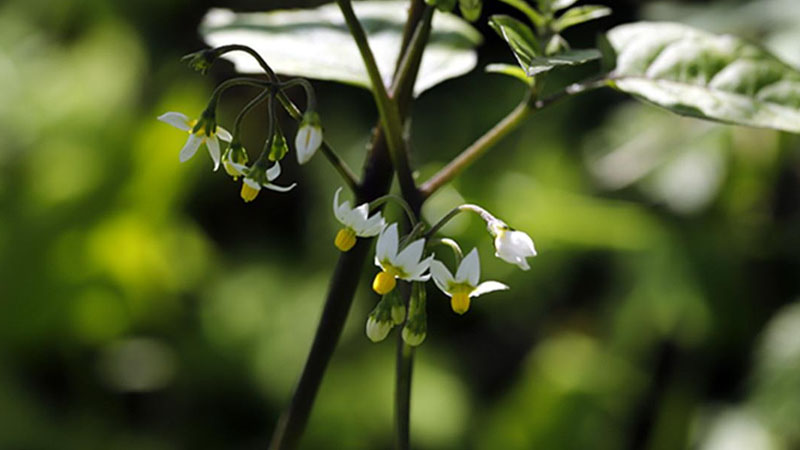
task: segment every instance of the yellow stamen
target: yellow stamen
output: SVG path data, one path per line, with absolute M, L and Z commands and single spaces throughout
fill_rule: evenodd
M 252 187 L 246 183 L 243 183 L 240 195 L 242 199 L 246 202 L 250 202 L 254 200 L 257 196 L 260 190 Z
M 458 314 L 463 314 L 467 312 L 469 308 L 470 304 L 470 299 L 468 291 L 458 290 L 454 292 L 451 298 L 451 307 L 454 312 Z
M 340 251 L 345 252 L 349 251 L 356 243 L 356 238 L 355 231 L 350 228 L 344 228 L 340 229 L 335 238 L 334 244 Z
M 392 291 L 396 285 L 395 275 L 385 271 L 381 271 L 375 276 L 372 287 L 374 291 L 380 295 L 384 295 Z

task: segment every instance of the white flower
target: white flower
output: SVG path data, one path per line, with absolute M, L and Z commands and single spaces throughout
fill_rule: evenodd
M 344 252 L 348 251 L 355 245 L 356 237 L 370 237 L 378 235 L 385 225 L 385 221 L 380 212 L 377 212 L 369 218 L 369 207 L 368 203 L 364 203 L 352 209 L 349 201 L 344 201 L 340 206 L 339 201 L 339 195 L 343 188 L 338 188 L 335 194 L 333 202 L 333 208 L 334 214 L 338 221 L 344 225 L 344 228 L 340 229 L 335 238 L 335 244 L 338 249 Z
M 425 246 L 425 239 L 419 239 L 406 246 L 403 250 L 398 252 L 399 239 L 397 223 L 393 223 L 382 230 L 377 240 L 376 249 L 375 264 L 383 270 L 375 276 L 373 283 L 373 290 L 380 295 L 385 295 L 395 287 L 397 278 L 409 281 L 426 281 L 430 278 L 430 274 L 424 274 L 428 269 L 433 258 L 433 254 L 420 262 Z
M 255 199 L 262 187 L 275 191 L 282 192 L 287 192 L 293 189 L 297 185 L 294 183 L 289 186 L 279 186 L 271 183 L 281 174 L 281 168 L 279 162 L 276 161 L 273 166 L 268 169 L 264 170 L 260 163 L 257 161 L 252 168 L 248 168 L 246 165 L 230 162 L 231 170 L 246 175 L 243 181 L 242 187 L 240 195 L 245 202 L 249 202 Z
M 323 141 L 322 129 L 319 117 L 316 112 L 310 111 L 305 113 L 302 120 L 295 139 L 295 146 L 297 154 L 297 159 L 299 164 L 304 164 L 310 160 L 321 145 Z
M 509 263 L 518 265 L 523 270 L 529 270 L 530 267 L 527 262 L 526 258 L 533 257 L 537 255 L 533 242 L 529 235 L 521 231 L 511 229 L 509 226 L 500 220 L 496 219 L 488 223 L 487 227 L 490 233 L 494 236 L 495 256 Z
M 457 314 L 464 314 L 470 307 L 470 298 L 494 291 L 510 289 L 507 285 L 496 281 L 486 281 L 479 284 L 480 272 L 480 264 L 477 249 L 473 249 L 460 263 L 455 276 L 454 277 L 443 263 L 437 260 L 432 261 L 430 268 L 435 284 L 447 295 L 451 297 L 451 307 Z
M 232 139 L 231 134 L 223 128 L 216 125 L 207 123 L 195 130 L 198 120 L 191 120 L 184 114 L 177 112 L 168 112 L 158 117 L 159 120 L 189 133 L 190 135 L 186 143 L 179 153 L 179 158 L 180 162 L 185 162 L 193 156 L 201 144 L 205 144 L 214 163 L 214 170 L 217 170 L 220 164 L 220 139 L 229 143 Z

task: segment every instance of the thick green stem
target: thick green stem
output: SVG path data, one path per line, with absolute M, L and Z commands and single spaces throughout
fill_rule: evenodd
M 567 97 L 606 86 L 607 79 L 593 79 L 585 82 L 577 83 L 569 86 L 564 90 L 546 98 L 537 100 L 533 98 L 529 90 L 524 99 L 504 118 L 428 180 L 421 185 L 419 189 L 423 198 L 427 198 L 445 184 L 453 179 L 501 140 L 505 136 L 518 127 L 531 113 L 545 108 Z
M 368 42 L 366 34 L 357 17 L 349 0 L 336 0 L 360 53 L 371 82 L 372 91 L 380 117 L 381 124 L 386 135 L 388 148 L 392 162 L 398 177 L 398 182 L 404 195 L 408 197 L 418 197 L 416 187 L 406 154 L 402 137 L 402 123 L 398 106 L 389 96 L 385 85 Z
M 397 450 L 408 450 L 410 447 L 410 401 L 414 348 L 405 343 L 399 332 L 398 334 L 396 372 L 395 405 L 395 446 Z
M 308 420 L 315 397 L 326 369 L 337 343 L 350 308 L 363 266 L 371 246 L 371 239 L 359 239 L 355 247 L 348 252 L 341 255 L 332 278 L 321 320 L 316 332 L 312 346 L 301 376 L 289 406 L 282 415 L 274 432 L 270 447 L 275 450 L 296 448 Z M 364 167 L 364 178 L 357 191 L 357 204 L 368 202 L 388 193 L 392 178 L 392 166 L 385 136 L 381 127 L 376 127 Z M 412 0 L 412 10 L 419 10 L 422 0 Z M 412 84 L 416 81 L 416 72 L 406 80 Z M 416 23 L 412 17 L 408 29 L 415 29 Z M 409 105 L 400 103 L 400 110 L 407 110 Z M 408 51 L 404 46 L 402 52 Z

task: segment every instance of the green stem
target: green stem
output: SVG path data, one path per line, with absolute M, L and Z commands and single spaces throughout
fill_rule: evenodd
M 322 314 L 308 357 L 290 403 L 280 418 L 273 435 L 270 448 L 276 450 L 288 450 L 296 448 L 307 423 L 310 412 L 326 368 L 332 356 L 348 314 L 364 263 L 371 247 L 371 239 L 359 239 L 351 251 L 341 254 L 334 271 Z M 372 200 L 386 194 L 391 184 L 392 170 L 387 141 L 382 128 L 376 127 L 365 164 L 363 180 L 356 191 L 358 204 Z M 412 0 L 412 11 L 419 9 L 424 2 L 421 0 Z M 401 111 L 408 108 L 409 98 L 406 102 L 402 102 L 398 105 Z M 409 29 L 413 30 L 416 25 L 413 15 L 409 20 Z M 413 84 L 416 79 L 416 72 L 406 82 Z M 404 53 L 408 49 L 404 47 L 400 50 Z
M 455 265 L 457 268 L 463 258 L 463 254 L 462 250 L 459 245 L 455 240 L 448 238 L 435 238 L 433 239 L 427 239 L 427 246 L 432 247 L 438 245 L 449 247 L 453 252 L 455 261 Z
M 402 337 L 401 333 L 397 333 L 397 350 L 395 398 L 395 448 L 398 450 L 408 450 L 410 447 L 410 400 L 413 365 L 414 348 L 405 343 Z
M 403 198 L 393 194 L 388 194 L 372 201 L 369 205 L 369 209 L 373 210 L 388 202 L 389 201 L 393 201 L 400 206 L 401 206 L 410 222 L 413 227 L 418 223 L 418 218 L 414 213 L 410 205 Z
M 427 198 L 437 190 L 457 176 L 496 144 L 504 137 L 519 126 L 531 113 L 545 108 L 565 98 L 605 86 L 607 83 L 607 79 L 593 79 L 585 82 L 577 83 L 569 86 L 564 90 L 545 99 L 535 100 L 528 91 L 524 99 L 506 116 L 492 128 L 479 138 L 443 168 L 421 185 L 419 189 L 423 198 Z
M 352 170 L 346 163 L 333 149 L 326 141 L 323 141 L 320 150 L 337 171 L 348 186 L 354 192 L 358 192 L 359 185 L 358 178 Z M 279 92 L 277 97 L 287 112 L 294 120 L 302 121 L 302 112 L 283 92 Z
M 349 0 L 336 0 L 338 4 L 353 38 L 357 45 L 371 82 L 373 95 L 379 112 L 381 124 L 386 134 L 388 147 L 391 159 L 396 172 L 401 190 L 406 197 L 418 197 L 417 190 L 405 151 L 402 135 L 402 123 L 398 106 L 389 96 L 369 45 L 366 34 L 355 13 Z

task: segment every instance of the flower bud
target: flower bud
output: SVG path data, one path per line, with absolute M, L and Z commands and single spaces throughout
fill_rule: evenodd
M 297 154 L 298 163 L 302 165 L 309 161 L 323 142 L 322 128 L 319 116 L 315 111 L 307 111 L 304 115 L 297 133 L 295 141 L 295 146 Z
M 187 54 L 180 59 L 185 62 L 193 69 L 205 75 L 213 64 L 217 57 L 217 56 L 213 49 L 205 49 L 193 53 Z
M 246 175 L 245 171 L 248 160 L 248 156 L 246 151 L 240 143 L 236 142 L 232 142 L 222 158 L 222 162 L 225 172 L 236 180 L 237 180 L 239 176 L 244 176 Z
M 409 305 L 409 309 L 408 318 L 402 332 L 402 338 L 409 346 L 418 346 L 425 340 L 426 336 L 427 323 L 426 302 L 426 293 L 424 283 L 414 283 L 412 287 L 412 293 Z
M 366 335 L 371 341 L 377 343 L 385 339 L 393 327 L 392 321 L 381 320 L 374 314 L 370 314 L 366 326 Z
M 459 8 L 464 19 L 470 22 L 474 22 L 479 19 L 482 9 L 482 0 L 459 0 Z
M 288 151 L 288 145 L 286 140 L 282 132 L 279 127 L 276 127 L 276 131 L 274 136 L 272 142 L 268 158 L 271 161 L 278 161 L 282 160 Z
M 525 258 L 532 257 L 537 255 L 532 239 L 526 233 L 512 229 L 502 221 L 495 219 L 488 223 L 487 227 L 490 233 L 494 236 L 495 256 L 509 263 L 518 265 L 523 270 L 528 270 L 530 267 Z

